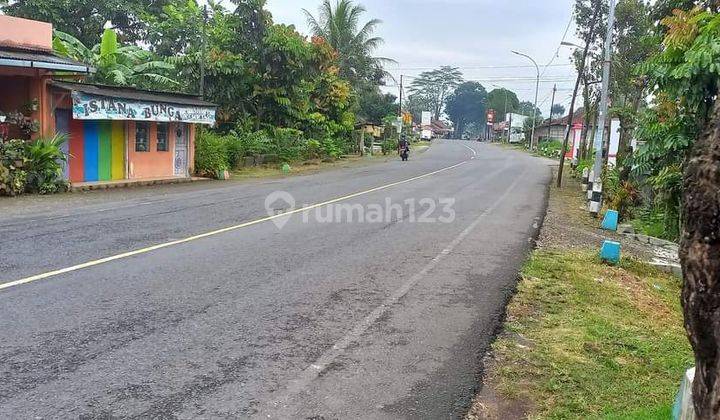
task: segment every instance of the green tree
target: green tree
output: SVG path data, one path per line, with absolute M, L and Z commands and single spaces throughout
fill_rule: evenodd
M 551 116 L 550 118 L 557 118 L 562 117 L 565 115 L 566 109 L 563 105 L 559 104 L 554 104 L 550 112 Z
M 384 117 L 388 115 L 399 115 L 399 106 L 396 96 L 391 94 L 383 94 L 377 89 L 371 89 L 362 92 L 359 101 L 360 105 L 359 114 L 365 121 L 381 125 Z
M 503 113 L 513 113 L 519 106 L 520 102 L 516 94 L 509 90 L 502 88 L 498 88 L 488 92 L 487 107 L 489 109 L 495 109 L 497 116 L 503 116 L 497 119 L 501 121 L 504 117 Z
M 121 46 L 118 42 L 116 32 L 112 29 L 106 29 L 103 33 L 100 44 L 95 45 L 92 49 L 88 48 L 77 39 L 65 33 L 56 30 L 53 46 L 56 53 L 84 62 L 95 67 L 97 71 L 90 78 L 93 82 L 124 86 L 129 86 L 153 88 L 171 88 L 176 87 L 180 84 L 173 78 L 174 69 L 173 65 L 157 58 L 150 52 L 133 45 Z
M 431 107 L 424 111 L 431 111 L 435 119 L 439 120 L 443 111 L 447 97 L 461 84 L 463 80 L 461 71 L 457 68 L 449 66 L 443 66 L 434 70 L 421 73 L 418 77 L 413 80 L 410 86 L 411 101 L 426 104 Z
M 517 113 L 526 116 L 531 117 L 536 116 L 542 122 L 542 114 L 539 108 L 534 106 L 532 102 L 527 101 L 523 101 L 519 103 L 519 104 L 516 110 Z
M 465 133 L 468 124 L 472 124 L 477 125 L 485 122 L 486 117 L 485 113 L 487 104 L 488 95 L 484 87 L 479 82 L 464 82 L 458 86 L 455 90 L 446 100 L 446 112 L 454 125 L 456 137 L 462 137 Z
M 372 34 L 382 22 L 378 19 L 373 19 L 361 24 L 361 19 L 366 10 L 361 4 L 357 4 L 350 0 L 337 0 L 333 6 L 331 0 L 322 0 L 317 19 L 308 11 L 303 9 L 313 34 L 326 40 L 339 53 L 340 76 L 350 81 L 357 88 L 366 83 L 378 84 L 387 76 L 383 69 L 383 64 L 393 60 L 373 56 L 374 51 L 383 43 L 383 39 Z
M 106 22 L 111 21 L 123 42 L 132 44 L 146 39 L 149 28 L 146 17 L 160 14 L 164 6 L 171 4 L 173 0 L 95 0 L 91 1 L 83 0 L 18 0 L 2 7 L 2 11 L 8 15 L 49 22 L 53 23 L 55 29 L 71 35 L 85 45 L 94 45 L 98 43 Z

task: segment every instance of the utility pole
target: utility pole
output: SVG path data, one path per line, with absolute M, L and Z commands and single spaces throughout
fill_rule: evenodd
M 507 138 L 507 143 L 510 144 L 510 139 L 512 128 L 512 114 L 511 112 L 509 119 L 509 124 Z
M 613 31 L 615 20 L 615 12 L 616 0 L 609 0 L 609 13 L 604 54 L 602 87 L 597 130 L 594 143 L 595 151 L 595 160 L 593 170 L 593 190 L 589 207 L 589 212 L 594 215 L 599 214 L 602 204 L 602 176 L 603 146 L 608 109 L 608 93 L 609 89 Z
M 402 113 L 403 93 L 403 76 L 401 73 L 400 77 L 399 94 L 399 111 L 400 117 L 403 117 Z
M 504 113 L 503 117 L 504 121 L 507 117 L 507 113 L 508 97 L 508 92 L 507 90 L 503 88 L 505 95 Z M 500 142 L 502 143 L 502 135 L 500 138 Z
M 572 126 L 572 121 L 575 110 L 575 103 L 580 83 L 584 78 L 585 66 L 587 57 L 594 33 L 600 8 L 598 6 L 594 12 L 590 24 L 590 29 L 587 36 L 586 41 L 581 60 L 581 64 L 578 70 L 578 74 L 575 85 L 572 98 L 569 109 L 569 118 L 563 142 L 563 146 L 561 150 L 560 163 L 558 171 L 557 188 L 561 188 L 565 158 L 565 152 L 568 146 L 570 133 Z M 589 113 L 589 109 L 585 109 L 585 113 Z M 587 83 L 584 88 L 587 89 Z
M 208 16 L 207 5 L 204 5 L 203 10 L 203 20 L 201 34 L 201 54 L 199 66 L 200 66 L 200 78 L 199 95 L 201 99 L 204 99 L 205 83 L 205 71 L 206 49 L 206 28 Z
M 552 111 L 553 108 L 555 103 L 554 103 L 556 92 L 557 91 L 556 84 L 554 84 L 553 89 L 551 103 L 550 111 L 550 115 L 547 133 L 547 135 L 549 141 L 551 135 L 552 119 L 553 116 Z

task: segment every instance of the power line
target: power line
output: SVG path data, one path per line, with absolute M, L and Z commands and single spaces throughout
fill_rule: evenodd
M 508 82 L 516 81 L 520 82 L 525 81 L 530 81 L 535 82 L 537 78 L 533 77 L 490 77 L 486 78 L 473 78 L 463 79 L 463 81 L 472 81 L 499 82 L 509 81 Z M 545 79 L 541 79 L 541 83 L 544 82 L 554 82 L 573 81 L 574 79 L 569 76 L 553 76 Z M 419 79 L 422 77 L 416 76 L 403 75 L 405 78 L 414 79 Z
M 492 69 L 510 69 L 531 68 L 535 67 L 531 65 L 488 65 L 486 66 L 462 66 L 454 67 L 460 70 Z M 390 67 L 387 69 L 391 71 L 410 70 L 431 70 L 439 68 L 437 67 Z M 568 64 L 550 64 L 545 66 L 545 68 L 550 67 L 571 67 L 574 65 L 570 63 Z
M 565 41 L 568 32 L 573 20 L 573 15 L 571 12 L 570 17 L 570 18 L 567 25 L 563 35 L 562 39 L 557 48 L 555 53 L 552 57 L 548 63 L 544 68 L 541 77 L 544 75 L 547 70 L 548 67 L 551 66 L 557 56 L 559 56 L 559 52 L 563 42 Z

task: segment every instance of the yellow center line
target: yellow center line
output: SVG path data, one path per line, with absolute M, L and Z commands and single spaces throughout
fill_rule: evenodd
M 17 286 L 75 271 L 142 254 L 170 247 L 229 232 L 273 220 L 282 217 L 287 217 L 291 215 L 375 192 L 411 182 L 453 169 L 470 162 L 464 161 L 457 164 L 417 176 L 333 199 L 323 202 L 307 206 L 290 211 L 262 218 L 236 225 L 173 241 L 163 243 L 83 263 L 7 282 L 0 284 L 0 290 L 8 289 Z

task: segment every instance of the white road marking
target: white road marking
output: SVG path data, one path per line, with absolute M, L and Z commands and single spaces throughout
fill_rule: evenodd
M 150 252 L 222 234 L 276 219 L 338 202 L 408 183 L 444 172 L 461 166 L 471 161 L 467 160 L 441 169 L 410 178 L 333 199 L 271 216 L 236 225 L 177 240 L 167 242 L 86 262 L 68 267 L 39 274 L 0 284 L 0 290 L 6 289 L 72 272 Z
M 475 159 L 477 156 L 477 151 L 475 149 L 468 146 L 464 144 L 463 145 L 464 147 L 470 150 L 473 154 L 473 157 L 472 155 L 471 159 Z
M 274 401 L 270 410 L 276 412 L 286 409 L 291 398 L 299 394 L 306 388 L 338 357 L 346 350 L 349 345 L 356 341 L 381 317 L 402 298 L 425 276 L 431 271 L 447 256 L 481 223 L 485 216 L 493 212 L 505 199 L 523 178 L 526 171 L 523 171 L 494 203 L 487 208 L 444 249 L 423 267 L 421 271 L 409 278 L 401 287 L 396 290 L 368 315 L 356 325 L 344 336 L 307 368 L 300 373 L 299 377 L 290 382 L 281 397 Z M 496 175 L 506 169 L 505 165 L 504 167 L 494 172 L 491 177 Z M 283 418 L 282 414 L 276 418 Z M 267 418 L 273 418 L 269 414 Z

